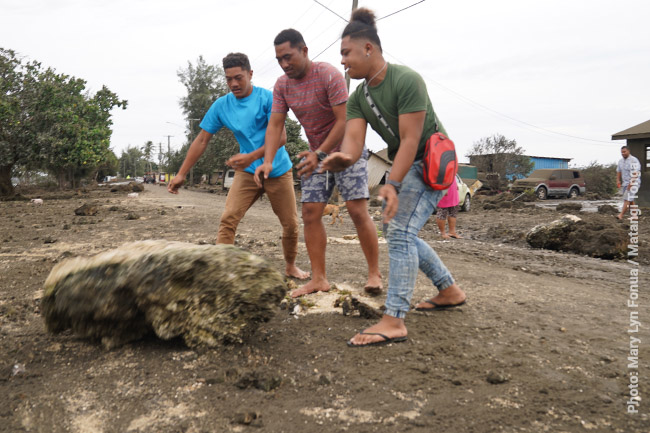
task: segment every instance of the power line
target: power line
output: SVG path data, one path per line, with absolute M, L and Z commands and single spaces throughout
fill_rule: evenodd
M 314 2 L 315 2 L 335 15 L 341 19 L 346 22 L 350 22 L 348 20 L 342 17 L 342 16 L 335 12 L 333 10 L 319 2 L 318 0 L 314 0 Z
M 512 117 L 484 105 L 467 97 L 435 80 L 427 76 L 423 75 L 423 77 L 452 94 L 467 104 L 491 113 L 497 116 L 519 124 L 518 126 L 523 127 L 523 125 L 533 128 L 532 131 L 541 134 L 541 131 L 574 139 L 599 143 L 605 143 L 609 146 L 611 146 L 611 142 L 586 138 L 563 133 L 544 128 Z M 406 64 L 388 52 L 384 51 L 387 54 L 392 57 L 400 63 L 406 66 Z M 604 146 L 606 144 L 600 144 Z
M 396 14 L 419 4 L 424 2 L 426 0 L 422 0 L 418 2 L 404 8 L 385 16 L 378 19 L 376 20 L 378 21 Z
M 338 38 L 327 47 L 323 50 L 317 55 L 313 58 L 311 59 L 314 60 L 330 48 L 337 42 L 341 39 L 339 38 Z
M 391 16 L 408 9 L 426 1 L 427 0 L 421 0 L 417 2 L 399 10 L 382 17 L 377 19 L 376 21 L 378 21 Z M 349 22 L 349 20 L 343 17 L 328 7 L 324 5 L 317 0 L 313 0 L 313 1 L 329 11 L 341 19 L 346 22 Z

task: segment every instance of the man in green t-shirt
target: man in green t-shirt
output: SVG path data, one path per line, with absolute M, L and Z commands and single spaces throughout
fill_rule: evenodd
M 384 314 L 379 322 L 354 336 L 348 343 L 352 348 L 406 341 L 407 335 L 404 319 L 408 311 L 419 267 L 440 291 L 436 296 L 417 305 L 416 310 L 432 312 L 460 306 L 465 303 L 466 296 L 432 248 L 417 236 L 437 205 L 444 192 L 431 189 L 423 182 L 422 159 L 427 139 L 437 131 L 445 132 L 434 112 L 426 90 L 426 86 L 419 74 L 404 66 L 390 65 L 384 60 L 373 13 L 366 8 L 354 10 L 350 22 L 343 32 L 341 46 L 342 62 L 351 78 L 365 79 L 364 85 L 358 87 L 348 100 L 346 129 L 340 153 L 333 153 L 323 161 L 322 170 L 340 170 L 350 165 L 361 156 L 368 123 L 388 143 L 388 156 L 394 162 L 389 177 L 379 194 L 385 201 L 384 221 L 390 261 L 388 290 Z M 380 113 L 375 113 L 365 94 L 366 88 Z M 379 119 L 378 115 L 385 117 L 387 126 Z

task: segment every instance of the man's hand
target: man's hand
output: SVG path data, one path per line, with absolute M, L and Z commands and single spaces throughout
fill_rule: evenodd
M 237 171 L 242 171 L 248 167 L 254 160 L 250 154 L 239 153 L 226 160 L 226 164 L 231 167 Z
M 254 175 L 254 179 L 258 187 L 263 188 L 262 179 L 268 179 L 269 176 L 273 168 L 272 163 L 267 163 L 265 162 L 256 168 Z
M 185 176 L 175 175 L 169 182 L 167 188 L 168 192 L 169 192 L 173 194 L 178 194 L 179 191 L 178 191 L 180 187 L 184 184 L 185 180 Z
M 349 167 L 353 164 L 352 156 L 348 154 L 340 152 L 334 152 L 327 157 L 322 163 L 320 171 L 321 173 L 327 171 L 332 171 L 336 172 L 341 171 Z
M 297 165 L 298 173 L 296 173 L 300 176 L 304 176 L 309 177 L 314 171 L 318 166 L 318 157 L 315 152 L 308 151 L 304 151 L 297 155 L 301 160 Z
M 383 214 L 383 223 L 387 225 L 397 212 L 399 204 L 398 196 L 394 186 L 387 184 L 379 190 L 378 198 L 385 201 L 385 206 Z
M 622 185 L 620 181 L 617 181 L 617 188 L 621 188 Z

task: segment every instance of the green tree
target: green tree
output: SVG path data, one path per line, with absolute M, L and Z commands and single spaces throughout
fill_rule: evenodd
M 145 170 L 148 172 L 152 172 L 155 164 L 152 160 L 154 144 L 150 139 L 142 146 L 141 150 L 143 155 L 145 166 Z
M 122 152 L 118 162 L 118 170 L 122 178 L 129 176 L 132 178 L 143 176 L 145 171 L 147 168 L 147 162 L 141 149 L 137 147 L 129 145 L 126 149 L 122 150 Z
M 24 169 L 31 165 L 35 167 L 34 160 L 39 156 L 39 150 L 35 140 L 38 134 L 38 130 L 34 124 L 32 115 L 39 105 L 36 97 L 38 84 L 38 75 L 40 71 L 40 64 L 36 62 L 29 62 L 23 63 L 13 50 L 0 48 L 0 197 L 14 194 L 14 188 L 11 180 L 17 169 Z
M 41 97 L 40 107 L 34 115 L 39 125 L 38 145 L 41 149 L 41 167 L 56 176 L 61 187 L 68 183 L 75 187 L 80 179 L 96 173 L 96 169 L 108 157 L 112 122 L 110 112 L 115 106 L 126 107 L 126 101 L 119 100 L 118 96 L 105 87 L 92 96 L 85 90 L 86 82 L 81 79 L 57 73 L 49 67 L 39 76 Z
M 597 161 L 592 161 L 585 167 L 580 168 L 581 173 L 585 181 L 587 193 L 593 193 L 602 199 L 606 199 L 617 193 L 616 176 L 616 164 L 603 165 L 596 162 Z
M 506 176 L 525 176 L 530 173 L 534 165 L 528 156 L 524 155 L 525 150 L 517 144 L 516 140 L 510 140 L 500 134 L 496 134 L 492 136 L 483 138 L 474 143 L 473 147 L 469 150 L 465 156 L 469 157 L 471 164 L 477 166 L 478 171 L 488 174 L 498 173 L 499 177 L 492 178 L 490 182 L 493 188 L 499 188 L 501 183 L 506 180 Z
M 301 136 L 301 126 L 298 122 L 286 117 L 285 125 L 287 136 L 287 142 L 285 147 L 294 165 L 299 162 L 298 161 L 297 155 L 301 152 L 309 150 L 309 145 Z
M 16 169 L 46 171 L 55 175 L 61 187 L 68 182 L 74 187 L 81 178 L 95 175 L 98 167 L 109 157 L 109 145 L 112 124 L 110 111 L 116 106 L 126 108 L 127 103 L 105 87 L 93 95 L 86 91 L 84 80 L 58 73 L 53 68 L 43 69 L 38 62 L 23 62 L 14 51 L 0 48 L 0 194 L 9 195 L 13 193 L 11 178 Z
M 117 157 L 113 151 L 109 150 L 108 154 L 104 160 L 96 169 L 95 181 L 99 181 L 103 179 L 107 176 L 116 176 L 118 172 L 119 168 L 119 161 Z
M 190 142 L 200 133 L 199 120 L 203 118 L 214 101 L 229 92 L 225 79 L 225 74 L 223 70 L 220 66 L 212 65 L 208 64 L 202 56 L 199 56 L 195 65 L 188 61 L 187 68 L 177 70 L 177 76 L 186 89 L 187 94 L 180 99 L 180 106 L 188 124 L 187 135 L 187 141 Z

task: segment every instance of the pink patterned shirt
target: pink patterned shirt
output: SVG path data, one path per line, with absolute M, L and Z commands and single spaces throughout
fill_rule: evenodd
M 281 76 L 276 82 L 273 93 L 273 99 L 272 112 L 281 113 L 287 113 L 290 108 L 305 130 L 312 151 L 318 149 L 326 138 L 333 127 L 336 119 L 331 107 L 347 102 L 348 98 L 348 93 L 345 80 L 341 72 L 333 66 L 324 62 L 312 62 L 310 70 L 306 76 L 299 80 L 289 78 L 286 74 Z M 333 151 L 339 150 L 339 143 Z

